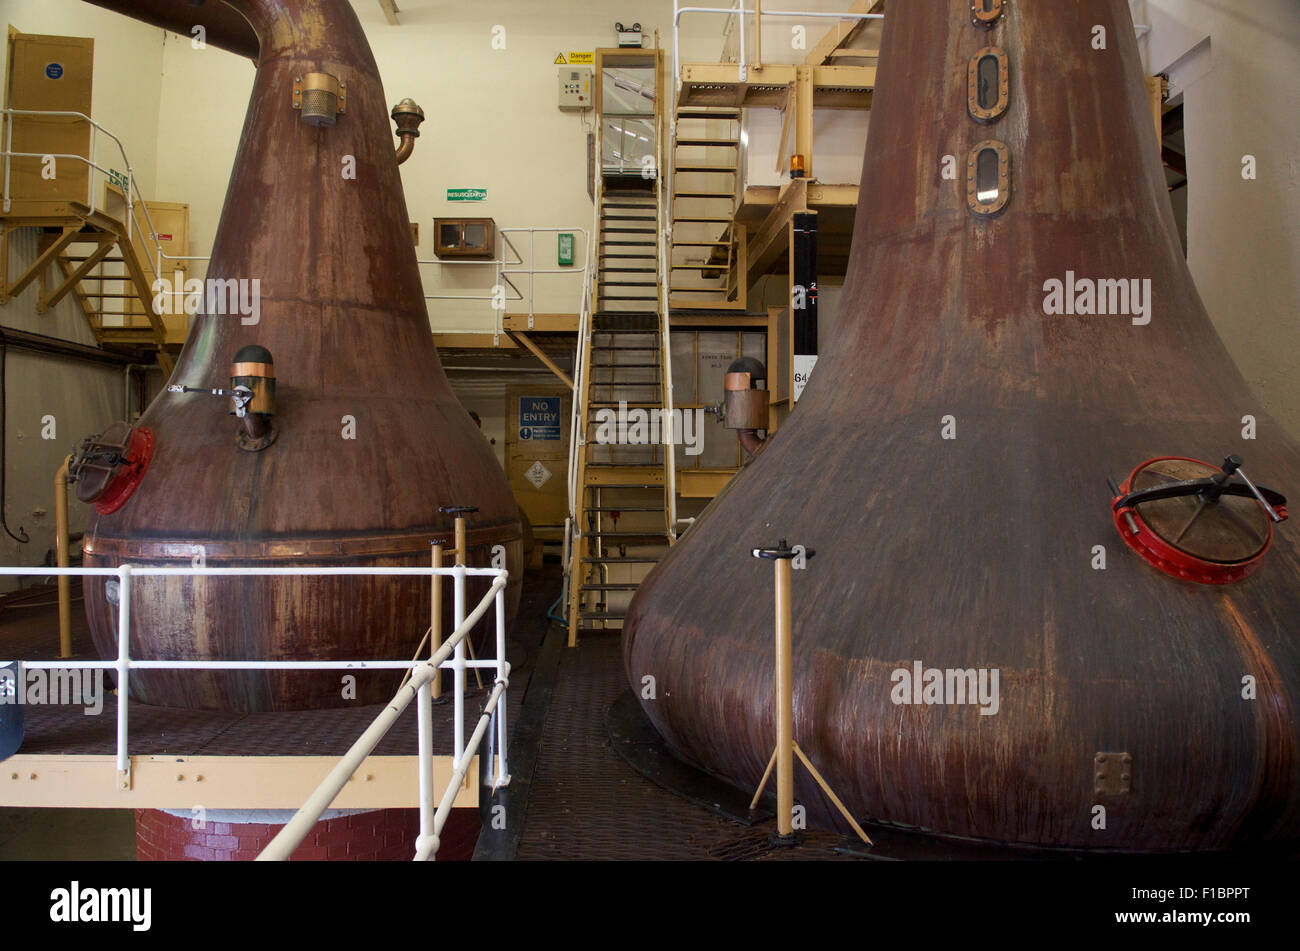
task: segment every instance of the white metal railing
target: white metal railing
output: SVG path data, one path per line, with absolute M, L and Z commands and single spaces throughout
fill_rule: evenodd
M 163 260 L 208 260 L 208 256 L 170 255 L 163 251 L 162 244 L 145 200 L 138 186 L 133 167 L 119 138 L 88 115 L 75 111 L 49 110 L 24 110 L 5 108 L 0 110 L 8 119 L 5 124 L 4 163 L 3 190 L 3 208 L 6 214 L 11 210 L 12 158 L 43 158 L 67 159 L 83 163 L 91 170 L 99 172 L 107 182 L 119 185 L 125 202 L 127 237 L 133 241 L 138 237 L 148 247 L 151 238 L 157 261 L 146 254 L 144 258 L 156 283 L 162 275 Z M 13 116 L 72 118 L 87 123 L 90 128 L 88 156 L 71 153 L 38 153 L 14 152 L 12 146 Z M 111 139 L 116 145 L 126 171 L 122 173 L 99 164 L 97 136 L 101 133 Z M 96 175 L 88 173 L 86 204 L 92 214 L 97 210 L 96 193 Z M 135 213 L 137 205 L 143 210 L 147 233 Z M 184 297 L 183 287 L 172 291 L 177 297 Z M 128 281 L 130 275 L 123 275 L 116 279 Z
M 672 207 L 667 188 L 667 182 L 675 164 L 674 139 L 665 139 L 665 113 L 675 114 L 675 95 L 670 102 L 662 105 L 656 133 L 658 140 L 658 174 L 656 184 L 656 197 L 661 306 L 659 318 L 661 325 L 661 367 L 664 408 L 663 418 L 665 453 L 665 509 L 666 531 L 671 545 L 677 538 L 676 464 L 675 457 L 676 438 L 673 408 L 674 404 L 671 344 L 671 280 L 673 259 L 671 249 Z M 664 173 L 665 164 L 670 171 Z
M 539 275 L 587 275 L 588 269 L 587 258 L 582 266 L 536 267 L 535 235 L 569 233 L 581 236 L 585 246 L 589 250 L 591 233 L 580 227 L 510 227 L 496 229 L 502 240 L 503 249 L 499 256 L 491 259 L 418 259 L 418 265 L 459 266 L 491 266 L 496 270 L 492 291 L 487 294 L 444 293 L 424 294 L 426 300 L 459 300 L 463 301 L 484 300 L 493 302 L 493 327 L 494 345 L 504 332 L 505 305 L 495 306 L 500 299 L 498 289 L 508 286 L 515 294 L 504 301 L 527 301 L 527 329 L 533 329 L 535 314 L 535 297 L 534 276 Z M 524 257 L 511 239 L 512 234 L 528 234 L 528 259 L 525 267 Z M 527 293 L 522 292 L 512 278 L 527 276 Z M 482 332 L 481 328 L 463 330 L 471 333 Z M 457 332 L 439 327 L 439 333 Z M 514 261 L 508 257 L 506 249 L 513 253 Z
M 593 283 L 598 272 L 600 207 L 602 195 L 602 174 L 598 163 L 593 169 L 592 195 L 593 201 L 591 234 L 596 238 L 587 242 L 585 274 L 575 350 L 573 398 L 571 402 L 571 434 L 567 469 L 568 511 L 562 549 L 562 608 L 567 618 L 572 586 L 579 582 L 573 577 L 571 561 L 577 551 L 584 529 L 579 518 L 580 482 L 580 459 L 586 444 L 585 409 L 592 329 L 592 315 L 594 308 Z M 602 123 L 598 120 L 594 125 L 594 152 L 599 156 L 603 147 Z
M 421 829 L 416 859 L 427 859 L 437 851 L 439 834 L 489 723 L 495 719 L 497 754 L 492 765 L 494 788 L 508 784 L 506 705 L 501 700 L 508 685 L 510 665 L 505 658 L 505 587 L 509 577 L 506 569 L 448 567 L 136 567 L 128 564 L 115 568 L 0 567 L 0 576 L 60 576 L 109 577 L 118 580 L 117 657 L 110 660 L 18 661 L 20 681 L 25 669 L 111 669 L 117 673 L 116 767 L 119 787 L 129 788 L 131 772 L 129 749 L 129 671 L 149 669 L 202 670 L 363 670 L 411 669 L 409 680 L 259 858 L 286 859 L 413 698 L 418 698 L 418 759 Z M 132 579 L 142 577 L 193 576 L 294 576 L 452 576 L 455 630 L 427 660 L 249 661 L 223 660 L 139 660 L 130 657 Z M 433 805 L 432 701 L 431 682 L 441 668 L 453 670 L 454 772 L 435 812 Z M 466 741 L 464 707 L 467 669 L 493 668 L 497 678 L 472 736 Z M 496 607 L 496 659 L 469 660 L 466 656 L 466 638 L 491 605 Z M 472 612 L 465 614 L 467 577 L 492 577 L 492 584 Z

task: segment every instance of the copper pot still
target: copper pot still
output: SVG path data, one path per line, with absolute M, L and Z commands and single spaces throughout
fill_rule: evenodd
M 774 748 L 772 567 L 748 552 L 783 537 L 818 553 L 793 575 L 794 738 L 857 819 L 948 837 L 1049 849 L 1154 852 L 1293 846 L 1299 837 L 1300 535 L 1282 524 L 1259 563 L 1208 583 L 1161 569 L 1124 543 L 1107 478 L 1120 479 L 1156 456 L 1216 461 L 1238 453 L 1252 478 L 1284 492 L 1300 484 L 1300 447 L 1262 411 L 1211 325 L 1180 251 L 1127 2 L 1003 3 L 998 0 L 910 0 L 887 9 L 848 275 L 835 328 L 796 412 L 678 542 L 635 594 L 624 628 L 625 668 L 648 717 L 678 755 L 752 792 Z M 1264 544 L 1262 522 L 1200 497 L 1181 498 L 1210 559 L 1244 564 Z M 795 798 L 815 824 L 846 828 L 804 770 L 796 770 Z M 1127 282 L 1129 307 L 1085 305 L 1079 280 Z M 1068 312 L 1049 299 L 1056 281 L 1076 288 Z M 1157 530 L 1171 522 L 1139 504 Z
M 209 43 L 246 54 L 256 36 L 256 78 L 209 265 L 207 291 L 168 388 L 146 410 L 137 427 L 152 434 L 152 457 L 124 504 L 92 519 L 84 539 L 87 566 L 429 566 L 432 543 L 453 547 L 453 519 L 440 506 L 469 506 L 468 563 L 488 567 L 494 551 L 505 554 L 511 617 L 518 602 L 522 557 L 520 519 L 505 475 L 480 431 L 452 393 L 432 340 L 380 77 L 361 27 L 348 0 L 210 0 L 200 5 L 105 0 L 99 4 L 189 34 L 192 23 L 207 23 Z M 136 659 L 319 660 L 410 659 L 430 621 L 430 581 L 388 577 L 168 577 L 137 577 L 131 588 L 131 656 Z M 401 672 L 358 673 L 354 693 L 338 672 L 148 670 L 130 673 L 131 697 L 150 704 L 247 711 L 299 709 L 385 701 L 395 691 Z M 97 649 L 106 659 L 117 654 L 116 587 L 97 577 L 86 582 L 86 609 Z M 482 579 L 467 586 L 470 610 L 488 585 Z

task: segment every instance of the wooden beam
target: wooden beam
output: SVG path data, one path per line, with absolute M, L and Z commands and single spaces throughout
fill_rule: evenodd
M 116 237 L 109 235 L 102 235 L 98 237 L 98 248 L 69 273 L 65 271 L 65 280 L 48 295 L 43 295 L 38 299 L 37 312 L 43 314 L 53 307 L 89 273 L 104 258 L 116 247 Z M 62 263 L 64 259 L 62 257 L 58 260 Z
M 338 756 L 215 756 L 136 755 L 131 757 L 131 789 L 120 789 L 114 755 L 18 754 L 4 761 L 0 777 L 0 806 L 15 807 L 136 809 L 141 808 L 188 809 L 201 802 L 205 809 L 299 809 L 338 761 Z M 333 808 L 413 808 L 418 806 L 417 755 L 368 757 L 335 799 Z M 477 806 L 477 766 L 471 766 L 453 804 L 468 807 Z M 435 788 L 444 788 L 455 772 L 452 755 L 433 756 Z
M 518 345 L 514 342 L 505 337 L 497 337 L 489 332 L 477 333 L 450 332 L 446 333 L 433 331 L 435 345 L 439 350 L 450 349 L 518 349 Z
M 780 197 L 748 248 L 748 268 L 747 285 L 752 285 L 780 256 L 787 247 L 790 221 L 793 213 L 807 211 L 807 179 L 793 179 L 784 188 Z
M 805 178 L 813 178 L 813 102 L 814 96 L 812 68 L 807 66 L 801 66 L 796 68 L 796 77 L 794 89 L 795 114 L 794 121 L 794 142 L 793 151 L 803 157 Z
M 65 225 L 61 234 L 46 247 L 12 285 L 4 287 L 4 300 L 18 296 L 32 280 L 43 274 L 45 270 L 77 236 L 80 229 L 78 225 Z
M 394 0 L 379 0 L 379 5 L 384 14 L 385 18 L 390 25 L 399 26 L 398 13 L 400 12 Z
M 570 389 L 574 390 L 574 383 L 571 377 L 567 374 L 542 350 L 522 331 L 506 330 L 506 334 L 514 341 L 527 349 Z
M 525 314 L 508 314 L 503 317 L 503 326 L 505 330 L 517 330 L 521 331 L 550 333 L 565 332 L 576 333 L 578 326 L 579 314 L 533 314 L 532 319 L 532 326 L 529 325 L 529 316 Z

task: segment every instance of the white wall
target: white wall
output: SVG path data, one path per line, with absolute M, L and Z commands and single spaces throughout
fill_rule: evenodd
M 1300 4 L 1293 0 L 1253 0 L 1228 4 L 1219 0 L 1134 0 L 1135 19 L 1151 25 L 1150 36 L 1140 42 L 1149 74 L 1169 70 L 1172 96 L 1183 96 L 1187 160 L 1188 260 L 1196 285 L 1227 347 L 1267 411 L 1295 435 L 1300 435 L 1300 286 L 1300 120 L 1300 98 Z M 1258 177 L 1253 181 L 1242 180 L 1242 157 L 1255 155 Z
M 588 115 L 560 111 L 557 104 L 557 53 L 617 45 L 613 22 L 641 22 L 649 46 L 658 28 L 663 42 L 670 36 L 672 3 L 666 0 L 630 4 L 584 0 L 496 0 L 475 4 L 412 0 L 400 4 L 402 26 L 389 26 L 375 0 L 353 0 L 379 65 L 388 103 L 411 96 L 427 114 L 413 155 L 401 168 L 411 220 L 420 222 L 420 258 L 433 259 L 433 217 L 469 215 L 495 218 L 498 227 L 542 227 L 591 228 L 593 208 L 586 189 Z M 252 64 L 222 50 L 193 50 L 189 38 L 168 34 L 163 57 L 162 105 L 159 114 L 159 189 L 168 199 L 190 202 L 192 253 L 205 254 L 211 247 L 252 84 Z M 421 269 L 429 293 L 486 293 L 491 284 L 492 267 L 428 265 Z M 430 301 L 431 324 L 438 330 L 485 330 L 492 324 L 488 302 Z M 582 289 L 576 276 L 536 277 L 536 312 L 577 312 Z M 446 202 L 447 187 L 487 187 L 489 200 L 479 203 Z M 555 235 L 537 236 L 537 267 L 555 267 Z M 685 53 L 717 49 L 717 37 L 685 44 Z M 505 49 L 493 49 L 493 26 L 505 26 Z M 526 305 L 515 303 L 507 309 L 526 313 Z M 526 255 L 525 238 L 515 241 Z
M 122 140 L 146 198 L 161 198 L 149 188 L 158 175 L 155 150 L 161 88 L 158 80 L 163 60 L 163 31 L 111 12 L 74 0 L 5 0 L 0 6 L 0 21 L 24 32 L 95 38 L 92 117 Z M 120 169 L 120 161 L 111 142 L 101 140 L 99 155 L 104 159 L 100 164 Z M 0 53 L 0 63 L 7 72 L 7 43 Z
M 41 564 L 54 545 L 53 475 L 65 456 L 85 436 L 102 430 L 123 414 L 124 391 L 122 371 L 10 348 L 5 357 L 4 505 L 9 527 L 16 533 L 23 528 L 31 541 L 22 545 L 0 530 L 0 565 Z M 156 144 L 163 49 L 163 31 L 74 0 L 5 0 L 0 7 L 0 22 L 29 33 L 95 37 L 92 117 L 121 138 L 146 197 L 158 197 L 151 187 L 156 177 Z M 37 313 L 38 286 L 35 282 L 16 298 L 0 308 L 0 325 L 92 345 L 96 343 L 74 298 L 69 296 L 44 315 Z M 37 255 L 37 231 L 23 228 L 11 237 L 10 275 L 21 273 Z M 123 164 L 109 141 L 101 137 L 100 165 L 121 169 Z M 71 496 L 70 517 L 74 532 L 82 530 L 88 509 Z M 44 417 L 53 417 L 54 439 L 43 439 Z M 0 592 L 17 587 L 16 581 L 0 577 Z M 7 45 L 0 45 L 0 68 L 7 70 Z

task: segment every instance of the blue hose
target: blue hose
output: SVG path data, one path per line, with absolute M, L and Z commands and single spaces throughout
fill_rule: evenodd
M 561 593 L 547 610 L 546 617 L 559 623 L 566 628 L 568 627 L 567 618 L 559 616 L 553 613 L 557 605 L 559 605 L 564 595 Z

